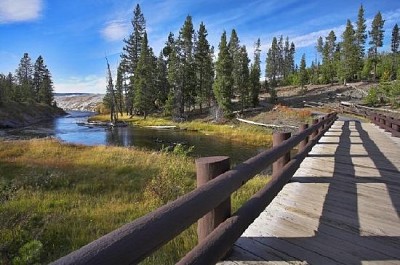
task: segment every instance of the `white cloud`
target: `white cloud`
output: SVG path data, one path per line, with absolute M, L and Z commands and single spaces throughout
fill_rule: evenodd
M 106 40 L 113 41 L 119 41 L 125 38 L 129 33 L 129 27 L 128 23 L 125 22 L 120 20 L 114 20 L 109 22 L 108 22 L 101 32 L 103 36 Z
M 7 23 L 27 21 L 38 19 L 43 5 L 42 0 L 0 0 L 0 23 Z
M 60 93 L 105 93 L 106 87 L 106 77 L 102 77 L 95 75 L 87 75 L 89 76 L 75 77 L 70 77 L 66 79 L 54 80 L 55 92 Z

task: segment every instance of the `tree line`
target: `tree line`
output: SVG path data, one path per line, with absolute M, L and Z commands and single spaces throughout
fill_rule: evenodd
M 336 33 L 332 31 L 325 37 L 320 37 L 317 41 L 316 49 L 321 59 L 313 61 L 308 68 L 304 53 L 301 58 L 300 66 L 296 65 L 294 58 L 296 50 L 294 43 L 284 36 L 274 37 L 267 53 L 265 64 L 265 81 L 261 83 L 261 44 L 259 39 L 255 42 L 251 61 L 246 45 L 242 45 L 235 29 L 230 32 L 230 36 L 224 31 L 219 42 L 217 59 L 214 55 L 214 48 L 207 40 L 208 33 L 204 23 L 200 23 L 198 30 L 195 30 L 191 15 L 187 17 L 177 36 L 170 32 L 161 53 L 156 57 L 148 42 L 145 18 L 138 4 L 133 13 L 131 34 L 124 41 L 124 45 L 117 71 L 116 80 L 112 82 L 111 71 L 108 71 L 107 93 L 104 99 L 105 104 L 114 114 L 124 115 L 142 114 L 144 118 L 151 112 L 161 112 L 176 119 L 185 119 L 190 111 L 197 109 L 201 113 L 207 108 L 215 111 L 215 117 L 230 116 L 234 110 L 257 106 L 260 90 L 264 87 L 269 93 L 272 101 L 276 100 L 276 86 L 293 85 L 304 87 L 308 84 L 327 84 L 342 81 L 343 83 L 365 79 L 393 80 L 397 77 L 399 69 L 398 65 L 399 33 L 397 24 L 393 27 L 391 53 L 380 53 L 378 49 L 383 46 L 384 28 L 384 21 L 379 11 L 371 24 L 371 30 L 367 32 L 363 6 L 360 6 L 355 27 L 349 19 L 338 43 Z M 369 36 L 369 47 L 365 47 Z
M 24 53 L 16 70 L 14 75 L 10 72 L 8 75 L 0 74 L 0 104 L 8 101 L 23 102 L 35 102 L 50 105 L 54 104 L 53 85 L 52 76 L 41 55 L 38 58 L 33 65 L 28 53 Z
M 341 41 L 337 41 L 337 35 L 333 30 L 325 37 L 320 36 L 317 41 L 316 49 L 321 59 L 313 61 L 307 70 L 305 83 L 316 84 L 332 84 L 337 81 L 341 81 L 345 84 L 348 82 L 364 80 L 372 80 L 389 81 L 394 80 L 400 76 L 400 69 L 398 64 L 400 36 L 397 23 L 393 26 L 391 37 L 391 47 L 390 52 L 379 52 L 379 48 L 383 47 L 384 35 L 384 25 L 385 21 L 379 11 L 372 21 L 369 32 L 367 29 L 366 20 L 364 16 L 364 7 L 361 5 L 358 11 L 357 21 L 353 24 L 348 18 L 344 32 L 341 35 Z
M 161 53 L 156 57 L 148 42 L 145 19 L 139 5 L 135 6 L 132 22 L 132 33 L 125 40 L 115 82 L 107 82 L 107 91 L 104 102 L 111 112 L 115 112 L 121 115 L 141 114 L 145 117 L 151 112 L 161 112 L 176 119 L 186 119 L 188 112 L 196 109 L 202 114 L 205 108 L 215 107 L 216 116 L 229 116 L 233 112 L 235 103 L 242 110 L 248 107 L 254 107 L 258 105 L 258 97 L 261 87 L 260 79 L 261 75 L 261 44 L 259 38 L 255 43 L 251 65 L 246 45 L 241 44 L 236 30 L 232 29 L 229 39 L 225 30 L 222 34 L 219 46 L 218 58 L 214 58 L 214 48 L 207 39 L 208 33 L 205 25 L 202 21 L 196 31 L 191 16 L 187 16 L 177 36 L 170 32 Z M 280 63 L 276 75 L 288 75 L 294 71 L 294 44 L 289 45 L 289 41 L 287 37 L 284 45 L 282 35 L 277 46 L 282 49 L 277 58 Z M 108 71 L 108 80 L 112 80 L 111 72 Z M 111 113 L 112 118 L 115 118 L 115 114 Z

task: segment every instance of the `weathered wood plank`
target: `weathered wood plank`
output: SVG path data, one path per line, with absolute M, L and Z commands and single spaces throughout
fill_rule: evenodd
M 291 183 L 287 184 L 274 200 L 246 231 L 236 243 L 231 256 L 219 264 L 361 264 L 400 264 L 400 146 L 374 125 L 355 122 L 337 121 L 314 148 L 296 173 Z

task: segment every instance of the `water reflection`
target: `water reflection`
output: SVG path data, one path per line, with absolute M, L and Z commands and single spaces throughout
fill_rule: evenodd
M 172 146 L 177 143 L 181 143 L 187 146 L 195 146 L 192 156 L 196 157 L 204 156 L 225 155 L 231 157 L 233 164 L 243 161 L 255 155 L 263 150 L 262 148 L 255 148 L 249 144 L 238 143 L 225 139 L 194 132 L 175 130 L 159 130 L 133 126 L 114 128 L 91 127 L 78 126 L 76 122 L 82 122 L 95 113 L 86 112 L 70 111 L 69 115 L 56 119 L 52 122 L 22 129 L 17 133 L 26 135 L 28 131 L 36 137 L 51 135 L 67 143 L 90 145 L 134 146 L 159 151 L 162 147 Z

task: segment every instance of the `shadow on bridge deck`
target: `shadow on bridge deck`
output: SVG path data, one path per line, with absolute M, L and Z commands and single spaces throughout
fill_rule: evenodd
M 236 243 L 229 257 L 222 264 L 400 264 L 400 150 L 389 138 L 385 136 L 373 125 L 348 120 L 336 122 L 304 161 L 292 180 L 247 230 Z

